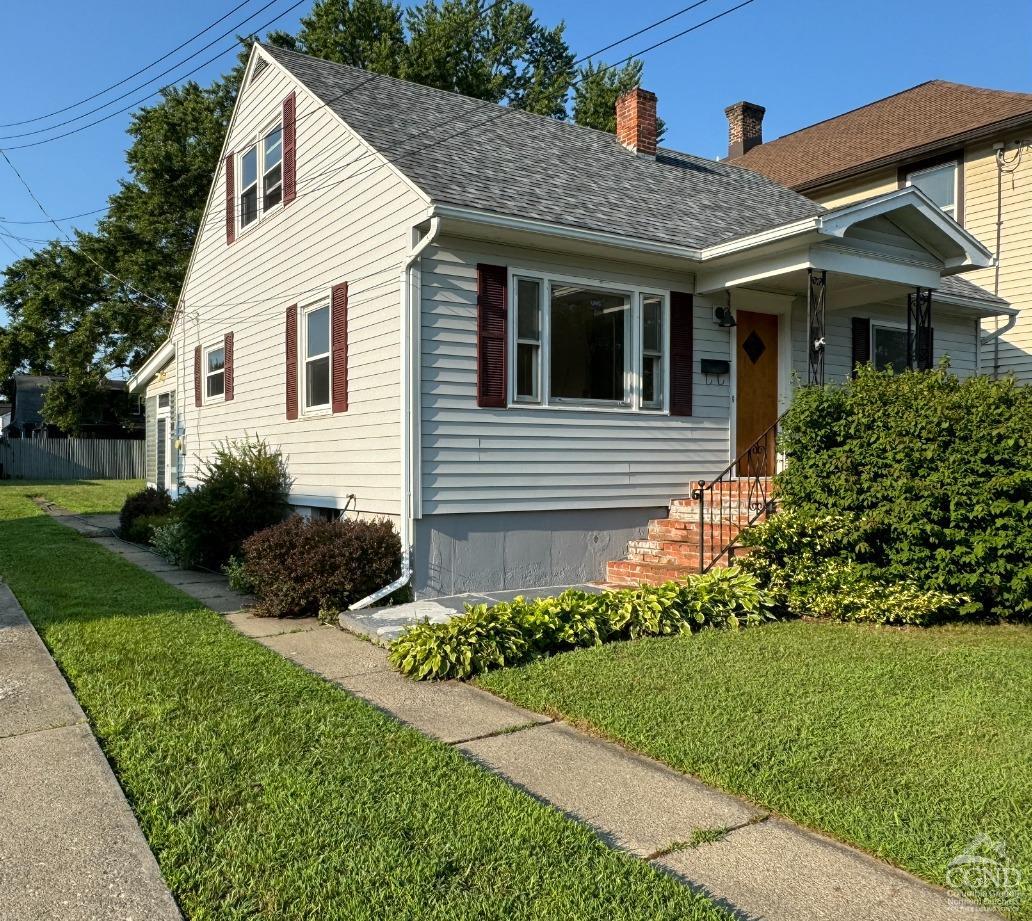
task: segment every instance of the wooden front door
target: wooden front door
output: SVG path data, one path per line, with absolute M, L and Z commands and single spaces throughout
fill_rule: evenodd
M 736 441 L 736 454 L 741 455 L 776 421 L 778 413 L 778 319 L 776 315 L 739 310 L 736 314 L 737 345 L 736 366 L 737 380 Z M 765 456 L 742 464 L 738 475 L 773 475 L 776 458 L 776 450 L 772 438 Z

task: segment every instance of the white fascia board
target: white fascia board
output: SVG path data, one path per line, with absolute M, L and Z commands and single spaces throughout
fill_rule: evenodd
M 514 216 L 460 206 L 437 204 L 434 210 L 443 219 L 458 220 L 512 230 L 558 237 L 592 243 L 681 258 L 694 262 L 700 261 L 700 249 L 648 240 L 607 232 L 577 228 L 545 221 Z
M 129 393 L 134 393 L 146 386 L 165 363 L 175 355 L 175 346 L 171 339 L 166 339 L 156 351 L 152 353 L 138 371 L 127 380 L 127 389 Z
M 1019 315 L 1019 309 L 1010 305 L 996 304 L 975 298 L 968 298 L 933 291 L 932 297 L 933 311 L 935 304 L 943 304 L 951 306 L 958 306 L 984 317 L 1001 316 L 1015 316 Z
M 882 216 L 891 219 L 894 214 L 910 207 L 920 214 L 930 228 L 949 238 L 963 253 L 963 258 L 953 257 L 943 258 L 948 266 L 958 271 L 960 267 L 983 268 L 992 266 L 994 262 L 991 252 L 977 239 L 946 214 L 917 187 L 907 186 L 878 196 L 832 210 L 818 217 L 820 234 L 827 236 L 843 237 L 849 228 L 859 222 Z

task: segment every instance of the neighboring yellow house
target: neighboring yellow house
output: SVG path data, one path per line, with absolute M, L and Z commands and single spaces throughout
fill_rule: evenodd
M 981 366 L 983 373 L 1014 374 L 1025 381 L 1032 381 L 1032 94 L 986 89 L 936 79 L 766 143 L 762 139 L 763 107 L 750 103 L 738 103 L 725 110 L 729 121 L 729 158 L 829 207 L 859 201 L 906 185 L 915 184 L 997 256 L 995 266 L 965 274 L 969 280 L 999 295 L 1021 311 L 1016 318 L 997 317 L 985 322 Z

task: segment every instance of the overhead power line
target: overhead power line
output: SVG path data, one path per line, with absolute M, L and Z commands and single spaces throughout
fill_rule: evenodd
M 135 78 L 173 55 L 247 5 L 252 0 L 244 0 L 239 4 L 173 49 L 140 69 L 116 82 L 88 96 L 48 113 L 31 118 L 7 123 L 0 123 L 0 128 L 14 127 L 43 120 L 63 113 L 95 99 Z

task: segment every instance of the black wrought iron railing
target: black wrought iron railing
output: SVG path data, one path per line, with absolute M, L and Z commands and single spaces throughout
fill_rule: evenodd
M 699 572 L 707 572 L 725 557 L 732 561 L 742 530 L 770 514 L 774 505 L 772 484 L 778 461 L 778 434 L 782 417 L 779 417 L 720 474 L 710 481 L 700 480 L 691 495 L 697 504 Z

